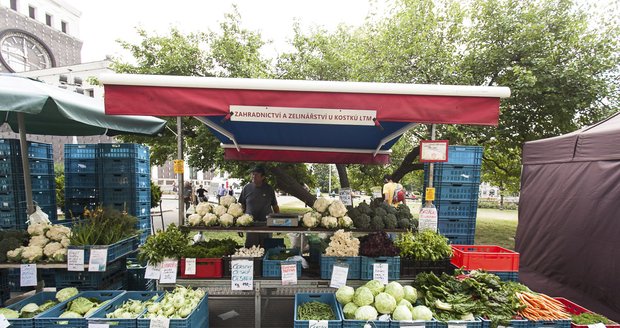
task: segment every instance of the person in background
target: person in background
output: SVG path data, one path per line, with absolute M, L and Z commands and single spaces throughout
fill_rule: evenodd
M 184 184 L 183 189 L 183 198 L 185 205 L 185 210 L 186 210 L 190 207 L 191 203 L 191 199 L 193 194 L 193 188 L 190 181 L 186 181 Z
M 393 182 L 392 177 L 391 175 L 385 175 L 384 178 L 384 185 L 382 191 L 383 196 L 384 198 L 384 202 L 385 202 L 389 205 L 393 205 L 394 192 L 395 192 L 397 185 Z
M 252 215 L 255 222 L 265 222 L 268 214 L 275 213 L 279 213 L 279 207 L 277 203 L 276 195 L 274 190 L 265 180 L 265 169 L 261 166 L 256 166 L 251 172 L 251 183 L 244 186 L 239 198 L 239 203 L 243 206 L 244 213 Z M 268 233 L 247 233 L 246 238 L 245 247 L 249 248 L 254 245 L 259 245 L 264 248 L 264 240 L 272 235 Z
M 207 197 L 206 196 L 207 190 L 202 187 L 204 186 L 200 185 L 198 189 L 196 191 L 198 197 L 197 198 L 197 202 L 205 202 L 207 201 Z
M 234 191 L 232 185 L 228 191 L 228 195 L 232 196 L 234 195 Z
M 218 202 L 219 203 L 220 198 L 226 195 L 227 194 L 227 190 L 224 184 L 220 184 L 222 185 L 218 188 L 217 194 Z

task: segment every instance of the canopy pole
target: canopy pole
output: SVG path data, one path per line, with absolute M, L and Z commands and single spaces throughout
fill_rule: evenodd
M 184 225 L 185 211 L 185 205 L 183 197 L 184 191 L 184 173 L 178 173 L 178 205 L 179 209 L 178 226 Z M 183 153 L 182 128 L 182 117 L 178 116 L 177 119 L 177 150 L 178 154 L 177 155 L 179 160 L 184 160 Z
M 26 197 L 27 213 L 28 216 L 36 211 L 35 209 L 33 201 L 31 181 L 30 170 L 29 165 L 28 148 L 26 136 L 26 132 L 24 118 L 24 113 L 18 112 L 17 117 L 20 140 L 21 157 L 25 190 Z
M 432 162 L 430 163 L 429 164 L 429 183 L 428 187 L 433 187 L 434 169 L 434 163 Z M 431 126 L 431 140 L 435 140 L 436 136 L 436 126 L 437 125 L 433 124 Z

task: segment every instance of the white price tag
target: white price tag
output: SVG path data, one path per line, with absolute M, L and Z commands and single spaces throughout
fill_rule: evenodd
M 185 275 L 196 275 L 196 258 L 185 258 Z
M 309 320 L 309 328 L 328 328 L 328 321 L 326 320 Z
M 102 272 L 106 271 L 107 259 L 108 250 L 106 246 L 102 248 L 91 248 L 90 252 L 89 263 L 89 267 L 88 272 Z
M 254 264 L 252 260 L 231 260 L 231 290 L 253 290 L 253 282 Z
M 154 265 L 148 264 L 145 270 L 145 279 L 155 279 L 159 280 L 160 278 L 161 273 L 160 270 L 160 264 L 156 265 Z
M 351 191 L 352 193 L 351 188 L 341 188 L 339 192 L 339 196 L 342 203 L 347 206 L 352 206 L 353 204 L 352 202 Z
M 281 273 L 282 285 L 296 285 L 297 283 L 297 265 L 295 264 L 281 264 Z
M 178 262 L 177 260 L 164 260 L 161 265 L 161 272 L 160 283 L 176 283 L 177 272 Z
M 68 249 L 67 252 L 67 270 L 70 271 L 84 271 L 84 249 Z
M 169 328 L 170 320 L 169 318 L 152 318 L 150 321 L 150 328 Z
M 373 280 L 377 280 L 381 281 L 384 285 L 389 283 L 388 282 L 388 272 L 389 274 L 388 267 L 388 263 L 374 263 L 373 266 Z
M 588 328 L 606 328 L 606 326 L 602 323 L 595 323 L 597 324 L 592 324 L 588 325 Z
M 460 324 L 452 323 L 448 322 L 448 328 L 466 328 L 467 326 L 466 324 L 462 324 L 458 323 Z
M 419 226 L 418 230 L 421 231 L 428 230 L 437 231 L 437 224 L 438 218 L 437 209 L 434 207 L 425 207 L 420 210 L 419 222 Z
M 25 286 L 37 286 L 37 268 L 36 264 L 21 264 L 20 267 L 20 286 L 24 287 Z
M 90 323 L 89 321 L 88 326 L 88 328 L 109 328 L 109 324 L 101 323 Z
M 334 264 L 333 267 L 330 283 L 330 287 L 335 288 L 339 288 L 346 285 L 347 281 L 349 266 L 348 268 L 348 264 L 344 263 L 342 264 Z
M 10 324 L 6 318 L 5 319 L 4 315 L 0 314 L 0 328 L 5 328 L 10 326 Z

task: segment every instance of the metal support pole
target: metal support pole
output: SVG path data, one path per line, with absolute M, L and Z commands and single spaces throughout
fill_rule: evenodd
M 429 185 L 426 187 L 433 187 L 434 171 L 434 163 L 430 161 L 429 166 Z M 435 140 L 436 136 L 436 125 L 432 123 L 431 128 L 431 140 Z M 432 201 L 427 200 L 426 203 L 426 207 L 432 207 Z
M 260 281 L 254 281 L 255 306 L 255 328 L 261 328 L 262 315 L 261 298 L 261 285 Z
M 184 191 L 184 174 L 179 172 L 178 177 L 178 204 L 179 210 L 178 225 L 180 226 L 184 224 L 185 218 L 185 205 L 183 197 Z M 183 151 L 182 128 L 182 117 L 177 117 L 177 152 L 178 152 L 177 156 L 179 160 L 184 160 Z
M 23 176 L 25 188 L 27 211 L 28 216 L 36 211 L 35 209 L 33 201 L 31 179 L 29 164 L 28 147 L 26 137 L 26 132 L 24 118 L 24 113 L 17 113 L 18 126 L 20 139 L 21 157 L 23 172 L 24 176 Z

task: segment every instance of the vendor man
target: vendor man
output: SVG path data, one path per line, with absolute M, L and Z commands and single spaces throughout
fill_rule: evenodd
M 252 215 L 255 222 L 265 222 L 268 214 L 273 213 L 279 213 L 279 207 L 277 203 L 276 195 L 274 190 L 265 180 L 265 170 L 263 166 L 256 166 L 251 172 L 251 182 L 243 188 L 239 198 L 239 202 L 244 209 L 244 213 Z M 246 238 L 245 247 L 249 248 L 254 245 L 259 245 L 263 247 L 265 238 L 270 238 L 272 234 L 266 233 L 247 233 Z

